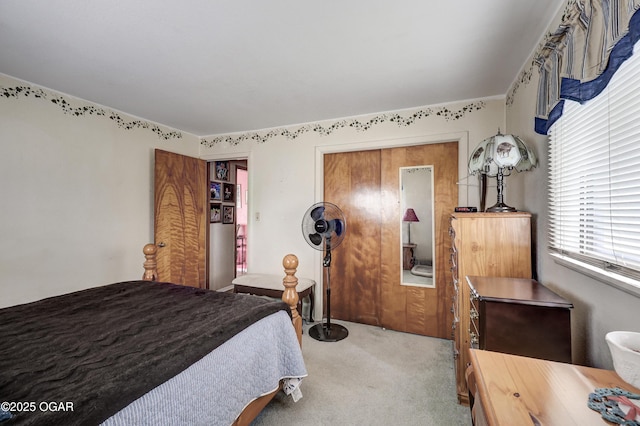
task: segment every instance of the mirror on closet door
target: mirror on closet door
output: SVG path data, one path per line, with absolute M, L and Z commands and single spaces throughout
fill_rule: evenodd
M 435 287 L 435 266 L 434 215 L 434 209 L 433 194 L 434 190 L 433 171 L 433 166 L 429 165 L 405 167 L 400 168 L 400 195 L 401 259 L 400 263 L 401 285 Z

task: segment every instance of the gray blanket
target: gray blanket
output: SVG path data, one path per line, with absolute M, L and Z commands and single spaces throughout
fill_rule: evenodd
M 13 417 L 0 425 L 85 425 L 98 424 L 150 390 L 179 373 L 252 323 L 272 313 L 289 308 L 283 302 L 266 300 L 251 296 L 215 292 L 170 284 L 135 281 L 94 288 L 0 310 L 0 401 L 15 402 Z

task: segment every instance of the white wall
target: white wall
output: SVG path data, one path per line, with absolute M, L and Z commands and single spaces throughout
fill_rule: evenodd
M 124 129 L 108 116 L 66 114 L 60 106 L 51 102 L 59 93 L 45 90 L 46 99 L 30 95 L 14 97 L 0 96 L 0 183 L 0 308 L 41 298 L 118 281 L 140 279 L 143 272 L 142 246 L 153 241 L 153 152 L 156 148 L 197 156 L 199 147 L 198 137 L 183 133 L 181 139 L 163 140 L 149 128 Z M 28 86 L 25 82 L 0 75 L 0 87 L 4 89 Z M 101 107 L 67 96 L 63 96 L 72 107 Z M 127 122 L 134 121 L 134 117 L 118 113 Z M 174 131 L 162 126 L 164 133 Z
M 419 111 L 432 111 L 427 117 L 417 119 L 410 124 L 400 125 L 387 120 L 378 124 L 373 124 L 366 130 L 356 130 L 350 126 L 341 126 L 341 120 L 329 120 L 318 124 L 329 130 L 325 134 L 312 130 L 303 132 L 295 139 L 279 136 L 267 138 L 265 142 L 244 138 L 242 134 L 218 136 L 223 139 L 227 136 L 232 139 L 208 146 L 205 142 L 201 148 L 201 157 L 207 159 L 247 157 L 249 173 L 249 216 L 248 231 L 249 237 L 248 258 L 249 272 L 258 273 L 284 274 L 281 263 L 285 254 L 294 253 L 299 259 L 298 277 L 312 278 L 321 283 L 321 253 L 311 248 L 303 238 L 300 225 L 304 212 L 315 202 L 322 201 L 322 152 L 332 152 L 356 150 L 461 139 L 463 147 L 461 153 L 462 159 L 459 165 L 461 176 L 465 177 L 468 145 L 473 147 L 485 138 L 495 134 L 498 128 L 504 128 L 504 98 L 485 99 L 480 109 L 464 108 L 475 102 L 461 102 L 440 107 L 420 108 L 394 112 L 404 118 L 411 117 Z M 464 186 L 469 180 L 463 179 L 459 189 L 466 195 L 469 190 L 473 205 L 477 205 L 477 187 Z M 369 119 L 384 116 L 378 115 L 349 118 L 346 122 L 366 123 Z M 292 133 L 302 126 L 292 126 L 285 129 Z M 321 302 L 321 292 L 317 292 L 317 303 Z M 213 141 L 215 137 L 207 137 L 204 142 Z M 258 131 L 258 135 L 265 135 L 269 131 Z M 333 255 L 340 256 L 338 247 Z
M 65 98 L 71 107 L 102 108 L 97 105 L 44 89 L 47 99 L 33 96 L 0 97 L 0 138 L 3 148 L 0 164 L 3 204 L 0 214 L 0 306 L 9 306 L 75 290 L 141 276 L 142 246 L 153 239 L 153 149 L 158 148 L 212 160 L 249 158 L 249 272 L 282 273 L 281 258 L 289 252 L 300 257 L 300 276 L 319 279 L 320 254 L 307 245 L 300 232 L 300 219 L 311 204 L 322 199 L 322 153 L 460 139 L 465 157 L 468 149 L 504 125 L 503 100 L 496 98 L 345 119 L 353 124 L 375 119 L 368 128 L 361 130 L 339 125 L 343 119 L 316 123 L 330 129 L 323 134 L 310 130 L 293 140 L 280 135 L 263 142 L 219 143 L 210 148 L 200 144 L 195 136 L 183 133 L 181 139 L 163 139 L 148 128 L 123 128 L 107 116 L 88 114 L 77 116 L 65 113 L 60 106 L 51 102 L 52 98 Z M 39 87 L 7 76 L 0 76 L 1 88 Z M 461 176 L 465 176 L 466 160 L 463 156 L 459 165 Z M 396 113 L 405 123 L 400 125 L 388 119 Z M 465 199 L 467 191 L 478 191 L 465 186 L 464 178 L 460 187 Z M 116 111 L 128 123 L 136 119 Z M 291 126 L 287 130 L 296 131 L 301 126 Z M 174 131 L 161 126 L 165 134 Z
M 547 185 L 548 163 L 547 137 L 534 133 L 534 119 L 538 80 L 538 69 L 533 69 L 530 82 L 515 80 L 519 87 L 515 92 L 514 103 L 506 107 L 507 131 L 518 135 L 534 147 L 540 161 L 539 167 L 533 171 L 509 177 L 509 184 L 521 187 L 516 193 L 522 195 L 517 204 L 534 214 L 534 238 L 537 251 L 537 264 L 536 268 L 538 280 L 572 302 L 574 306 L 572 313 L 572 342 L 574 363 L 586 364 L 602 368 L 613 368 L 609 351 L 605 341 L 605 335 L 608 331 L 619 330 L 640 331 L 640 322 L 637 317 L 640 310 L 640 298 L 627 293 L 556 263 L 550 255 L 548 248 L 548 232 Z M 560 18 L 559 14 L 555 22 L 549 27 L 549 32 L 556 29 Z M 523 66 L 524 71 L 531 70 L 531 58 Z

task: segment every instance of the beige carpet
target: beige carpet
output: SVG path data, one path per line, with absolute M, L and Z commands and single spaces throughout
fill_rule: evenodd
M 469 408 L 457 404 L 451 341 L 386 330 L 376 327 L 353 323 L 336 321 L 349 329 L 349 337 L 339 342 L 319 342 L 309 337 L 306 324 L 303 339 L 303 353 L 309 375 L 300 386 L 304 397 L 295 404 L 290 397 L 279 394 L 254 421 L 253 425 L 433 425 L 441 426 L 458 425 L 471 425 Z

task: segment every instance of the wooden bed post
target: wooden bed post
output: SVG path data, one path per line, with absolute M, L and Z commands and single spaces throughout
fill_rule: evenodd
M 299 262 L 297 257 L 292 254 L 287 254 L 283 259 L 283 265 L 286 276 L 283 279 L 283 284 L 285 288 L 281 299 L 290 307 L 292 315 L 292 323 L 296 332 L 300 346 L 302 343 L 302 319 L 297 309 L 299 298 L 296 288 L 298 281 L 297 277 L 295 275 Z
M 300 346 L 302 343 L 302 319 L 297 309 L 299 298 L 296 288 L 298 280 L 295 275 L 299 262 L 297 256 L 288 253 L 283 259 L 283 265 L 286 276 L 283 279 L 283 284 L 285 288 L 281 299 L 290 307 L 292 315 L 292 321 Z M 157 245 L 149 243 L 144 246 L 143 251 L 146 260 L 143 264 L 145 271 L 141 280 L 148 281 L 157 281 L 157 263 L 156 259 L 157 249 Z
M 157 281 L 157 262 L 156 260 L 157 248 L 155 244 L 146 244 L 143 249 L 144 254 L 146 259 L 143 265 L 145 270 L 142 279 L 145 281 Z

